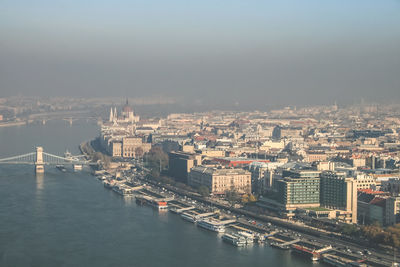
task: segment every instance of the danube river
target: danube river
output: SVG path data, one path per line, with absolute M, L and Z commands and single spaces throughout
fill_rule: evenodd
M 107 189 L 96 179 L 86 171 L 74 172 L 70 168 L 64 174 L 53 167 L 47 167 L 43 176 L 35 176 L 33 166 L 7 165 L 0 165 L 0 266 L 174 266 L 323 266 L 319 264 L 312 264 L 312 260 L 270 247 L 257 245 L 239 249 L 222 242 L 221 238 L 214 233 L 200 229 L 171 213 L 156 211 L 147 206 L 137 206 L 133 199 L 124 198 Z M 32 125 L 4 128 L 0 128 L 0 158 L 32 152 L 35 146 L 43 146 L 45 152 L 62 155 L 67 149 L 74 154 L 79 153 L 78 146 L 80 142 L 90 139 L 98 134 L 98 125 L 79 121 L 70 126 L 63 122 L 50 122 L 45 125 Z

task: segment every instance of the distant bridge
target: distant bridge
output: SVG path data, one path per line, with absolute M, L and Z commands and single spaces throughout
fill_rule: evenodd
M 44 165 L 73 165 L 75 169 L 75 167 L 85 165 L 94 164 L 85 159 L 83 155 L 75 156 L 72 155 L 68 152 L 65 153 L 64 157 L 51 154 L 44 152 L 42 147 L 36 147 L 36 150 L 37 151 L 21 155 L 5 158 L 0 159 L 0 164 L 29 164 L 34 165 L 37 173 L 44 173 Z

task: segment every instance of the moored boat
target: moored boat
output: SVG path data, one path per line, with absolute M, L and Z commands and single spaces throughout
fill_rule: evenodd
M 202 228 L 212 231 L 216 232 L 221 233 L 225 232 L 225 228 L 224 226 L 217 223 L 208 218 L 206 219 L 205 219 L 198 221 L 197 225 Z
M 62 172 L 66 172 L 66 169 L 64 165 L 56 165 L 56 168 Z
M 159 209 L 160 210 L 164 210 L 168 209 L 168 205 L 166 201 L 152 200 L 148 203 L 155 208 Z
M 244 237 L 234 234 L 227 234 L 227 233 L 222 236 L 222 238 L 223 240 L 228 243 L 238 247 L 244 246 L 246 245 L 246 241 Z
M 296 252 L 303 255 L 308 256 L 310 257 L 312 261 L 318 261 L 320 258 L 320 253 L 316 252 L 316 251 L 311 249 L 304 246 L 299 245 L 295 244 L 292 244 L 291 247 L 293 252 Z
M 196 223 L 197 220 L 195 215 L 193 215 L 186 213 L 182 213 L 181 216 L 181 218 L 187 221 L 194 223 Z
M 239 234 L 238 235 L 244 238 L 244 239 L 247 245 L 248 244 L 252 244 L 254 241 L 254 236 L 253 234 L 242 231 L 237 233 Z

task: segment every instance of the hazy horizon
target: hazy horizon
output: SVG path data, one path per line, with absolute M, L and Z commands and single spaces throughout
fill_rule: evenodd
M 395 101 L 400 99 L 400 1 L 293 1 L 210 1 L 194 2 L 173 0 L 166 2 L 153 0 L 143 1 L 118 0 L 114 1 L 10 1 L 0 2 L 0 97 L 15 95 L 98 97 L 118 96 L 125 97 L 169 96 L 198 105 L 221 106 L 245 106 L 331 104 L 335 101 L 341 104 L 357 103 L 361 98 L 371 102 Z

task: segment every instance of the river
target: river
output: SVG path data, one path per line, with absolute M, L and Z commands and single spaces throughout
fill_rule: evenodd
M 264 245 L 256 245 L 244 248 L 237 248 L 223 242 L 217 234 L 200 229 L 176 215 L 168 212 L 158 212 L 147 206 L 138 206 L 133 199 L 124 198 L 107 189 L 87 171 L 73 172 L 70 167 L 64 174 L 55 168 L 46 166 L 45 174 L 36 176 L 32 165 L 0 165 L 0 266 L 174 266 L 308 266 L 323 266 L 308 259 Z M 0 128 L 0 158 L 32 152 L 36 146 L 43 146 L 45 152 L 62 155 L 67 149 L 75 155 L 79 152 L 78 145 L 83 141 L 91 139 L 99 133 L 97 124 L 78 121 L 71 126 L 65 122 L 49 122 L 45 125 L 31 125 Z

